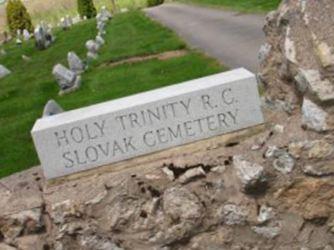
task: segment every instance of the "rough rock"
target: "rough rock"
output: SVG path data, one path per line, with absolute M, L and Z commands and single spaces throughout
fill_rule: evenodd
M 272 210 L 274 209 L 265 205 L 262 205 L 260 208 L 258 217 L 257 218 L 258 222 L 263 223 L 268 221 L 273 218 L 274 218 L 275 214 L 274 210 Z
M 323 132 L 328 130 L 328 126 L 327 122 L 328 114 L 320 107 L 311 101 L 307 99 L 304 99 L 302 107 L 302 122 L 303 124 L 306 128 L 314 130 L 318 132 Z
M 266 238 L 271 239 L 272 239 L 279 235 L 280 231 L 281 231 L 281 227 L 279 226 L 256 226 L 252 227 L 252 230 L 258 234 Z
M 247 215 L 248 217 L 248 212 L 246 208 L 245 207 L 241 207 L 234 204 L 228 204 L 223 207 L 223 209 L 224 223 L 227 225 L 242 225 L 246 223 Z
M 184 174 L 179 177 L 179 182 L 183 184 L 188 182 L 195 178 L 201 177 L 205 176 L 205 172 L 202 167 L 198 167 L 186 171 Z
M 253 193 L 264 192 L 266 189 L 267 184 L 267 180 L 266 180 L 263 167 L 258 164 L 249 162 L 245 160 L 244 160 L 242 156 L 236 156 L 233 158 L 233 162 L 237 172 L 237 174 L 241 181 L 243 185 L 243 190 L 247 193 Z
M 261 63 L 260 75 L 261 81 L 265 83 L 266 93 L 266 97 L 272 100 L 277 100 L 286 101 L 293 100 L 293 103 L 301 106 L 303 98 L 307 98 L 306 104 L 303 108 L 303 112 L 307 112 L 308 125 L 317 131 L 325 131 L 324 116 L 326 112 L 333 117 L 334 111 L 331 104 L 334 99 L 334 43 L 332 38 L 328 35 L 334 25 L 334 21 L 331 16 L 334 9 L 334 3 L 330 0 L 309 1 L 301 0 L 297 1 L 283 0 L 277 10 L 269 13 L 266 18 L 266 23 L 264 27 L 264 31 L 266 35 L 266 42 L 265 47 L 270 48 L 270 53 L 266 54 L 264 63 Z M 319 106 L 313 108 L 311 102 Z M 308 112 L 304 109 L 313 109 Z M 321 114 L 316 116 L 316 112 Z

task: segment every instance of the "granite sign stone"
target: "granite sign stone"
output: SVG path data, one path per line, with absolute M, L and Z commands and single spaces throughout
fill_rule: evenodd
M 115 100 L 47 117 L 37 120 L 31 132 L 46 178 L 50 179 L 128 159 L 207 138 L 257 125 L 263 123 L 263 119 L 255 75 L 244 69 L 239 69 L 214 75 L 171 86 Z

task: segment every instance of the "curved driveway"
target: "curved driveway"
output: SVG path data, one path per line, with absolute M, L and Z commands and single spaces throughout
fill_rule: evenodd
M 210 56 L 218 59 L 223 64 L 233 68 L 244 67 L 254 72 L 258 70 L 258 61 L 257 57 L 260 46 L 264 43 L 264 35 L 262 29 L 264 22 L 264 16 L 260 15 L 244 14 L 222 10 L 175 3 L 170 3 L 151 8 L 144 10 L 149 16 L 175 31 L 179 35 L 189 44 L 193 47 L 201 50 Z

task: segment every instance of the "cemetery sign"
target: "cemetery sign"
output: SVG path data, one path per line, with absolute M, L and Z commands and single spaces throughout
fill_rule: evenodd
M 47 179 L 54 178 L 143 155 L 203 139 L 218 135 L 227 133 L 263 123 L 263 116 L 261 111 L 256 79 L 255 75 L 244 69 L 238 69 L 155 90 L 99 104 L 67 112 L 37 120 L 31 132 L 45 175 Z

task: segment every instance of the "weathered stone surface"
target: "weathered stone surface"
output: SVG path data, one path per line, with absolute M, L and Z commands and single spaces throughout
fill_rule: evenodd
M 72 71 L 68 69 L 64 66 L 60 64 L 58 64 L 54 66 L 52 73 L 57 81 L 58 84 L 61 90 L 60 89 L 59 95 L 67 94 L 76 90 L 81 87 L 81 77 L 77 75 Z
M 244 207 L 238 206 L 234 204 L 228 204 L 223 207 L 223 214 L 224 222 L 225 224 L 230 226 L 233 225 L 243 225 L 245 224 L 247 219 L 248 213 L 247 209 Z
M 227 72 L 148 92 L 60 114 L 48 119 L 41 119 L 37 121 L 32 131 L 36 147 L 47 178 L 53 178 L 124 160 L 157 151 L 245 128 L 259 124 L 263 122 L 255 76 L 242 68 L 234 71 Z M 76 78 L 75 74 L 58 64 L 54 70 L 54 74 L 65 90 L 71 87 Z
M 334 84 L 333 84 L 327 79 L 321 79 L 321 75 L 319 71 L 315 70 L 300 70 L 300 72 L 296 77 L 297 82 L 299 87 L 300 92 L 304 92 L 308 89 L 315 95 L 319 98 L 318 99 L 324 102 L 327 101 L 333 101 L 334 99 Z
M 97 44 L 99 44 L 101 46 L 105 44 L 105 40 L 101 37 L 103 36 L 97 35 L 95 40 Z
M 260 165 L 255 163 L 252 163 L 247 161 L 241 156 L 235 156 L 233 159 L 233 163 L 236 169 L 238 177 L 239 177 L 243 185 L 243 190 L 247 193 L 254 193 L 263 192 L 266 190 L 267 182 L 264 172 L 264 168 Z
M 205 176 L 205 172 L 202 167 L 198 167 L 186 171 L 183 175 L 181 175 L 179 179 L 180 183 L 184 183 L 183 184 L 188 182 L 195 178 L 201 177 Z
M 100 45 L 94 40 L 90 40 L 88 41 L 87 41 L 85 45 L 88 51 L 87 54 L 87 58 L 92 59 L 96 59 L 98 57 L 98 53 L 97 55 L 99 48 L 100 50 Z
M 257 217 L 258 222 L 263 223 L 268 221 L 273 218 L 274 218 L 275 214 L 274 210 L 272 210 L 274 209 L 265 205 L 262 205 L 260 208 L 258 218 Z
M 334 21 L 331 16 L 334 9 L 334 3 L 330 0 L 308 1 L 301 0 L 297 1 L 283 0 L 278 10 L 268 14 L 264 30 L 266 34 L 266 47 L 271 47 L 270 53 L 267 53 L 266 62 L 262 63 L 260 73 L 261 79 L 266 85 L 266 96 L 273 100 L 287 100 L 294 99 L 296 104 L 304 96 L 313 101 L 318 103 L 325 111 L 333 115 L 333 110 L 329 104 L 334 100 L 334 76 L 333 72 L 334 62 L 334 43 L 329 34 L 334 24 Z
M 44 24 L 40 24 L 39 26 L 38 24 L 34 31 L 35 43 L 37 48 L 41 50 L 45 49 L 51 46 L 51 45 L 54 40 L 54 38 L 51 32 L 51 28 Z
M 43 117 L 45 117 L 55 115 L 63 112 L 63 110 L 59 105 L 58 103 L 53 100 L 49 100 L 45 106 L 43 112 Z
M 258 234 L 266 238 L 271 239 L 272 239 L 279 235 L 280 231 L 281 231 L 281 227 L 279 226 L 256 226 L 252 227 L 252 230 Z
M 262 45 L 259 51 L 258 57 L 260 62 L 260 64 L 264 63 L 268 57 L 270 52 L 272 48 L 273 47 L 269 44 L 267 43 L 263 45 Z
M 77 75 L 82 73 L 84 72 L 86 67 L 85 65 L 79 57 L 75 52 L 69 52 L 67 56 L 67 58 L 70 70 L 76 73 Z
M 27 29 L 24 29 L 22 35 L 23 35 L 23 39 L 26 41 L 30 40 L 31 36 L 31 35 Z
M 313 165 L 307 165 L 303 166 L 303 172 L 307 175 L 311 176 L 320 177 L 333 176 L 334 174 L 334 161 L 330 161 L 332 162 L 320 163 L 313 163 Z
M 328 126 L 327 122 L 328 114 L 320 107 L 311 101 L 307 99 L 304 99 L 302 107 L 302 122 L 304 126 L 309 129 L 316 130 L 314 131 L 321 132 L 326 131 L 328 130 Z

